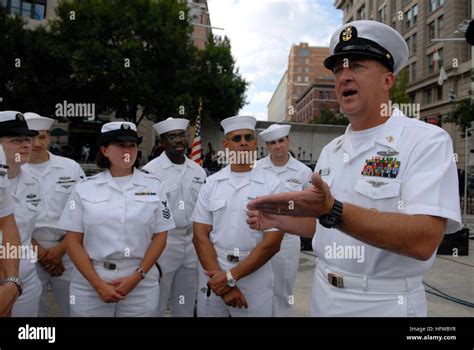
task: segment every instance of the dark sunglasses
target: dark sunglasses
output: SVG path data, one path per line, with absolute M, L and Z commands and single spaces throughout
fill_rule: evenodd
M 230 140 L 233 142 L 237 143 L 241 141 L 243 136 L 246 142 L 253 141 L 255 139 L 255 135 L 253 134 L 246 134 L 244 135 L 237 135 L 233 136 Z
M 271 145 L 275 145 L 277 143 L 283 143 L 286 139 L 287 138 L 282 138 L 280 139 L 267 142 L 267 144 Z

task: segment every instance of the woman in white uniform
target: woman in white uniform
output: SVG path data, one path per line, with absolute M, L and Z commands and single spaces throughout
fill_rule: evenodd
M 21 240 L 19 274 L 20 278 L 23 283 L 23 292 L 14 305 L 12 311 L 12 317 L 37 317 L 41 292 L 41 284 L 37 275 L 36 266 L 37 257 L 32 248 L 31 240 L 37 217 L 41 207 L 41 196 L 39 183 L 22 165 L 29 161 L 32 149 L 32 138 L 37 135 L 37 131 L 29 130 L 23 115 L 18 112 L 6 111 L 0 113 L 0 142 L 4 150 L 8 167 L 7 175 L 9 180 L 9 191 L 15 204 L 14 215 L 18 228 Z
M 96 163 L 104 171 L 76 185 L 61 216 L 58 227 L 66 231 L 66 242 L 67 252 L 75 265 L 70 286 L 71 316 L 92 317 L 148 317 L 155 316 L 159 297 L 158 271 L 155 264 L 166 245 L 167 231 L 175 227 L 174 222 L 166 201 L 159 198 L 161 189 L 160 181 L 155 177 L 140 171 L 134 167 L 137 157 L 137 150 L 140 140 L 137 133 L 135 124 L 128 122 L 111 122 L 103 125 L 99 142 L 100 148 Z

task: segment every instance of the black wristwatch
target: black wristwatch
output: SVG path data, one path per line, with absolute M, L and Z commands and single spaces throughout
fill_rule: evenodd
M 319 223 L 323 226 L 327 228 L 334 228 L 338 226 L 341 222 L 342 219 L 343 203 L 335 199 L 334 204 L 330 212 L 319 217 Z

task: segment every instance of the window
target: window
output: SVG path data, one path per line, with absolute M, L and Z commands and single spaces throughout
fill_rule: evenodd
M 301 73 L 302 71 L 302 67 L 297 67 L 297 73 Z
M 438 71 L 444 64 L 444 53 L 442 48 L 438 50 L 439 59 L 438 62 Z
M 305 63 L 307 64 L 311 63 L 309 62 L 310 60 L 309 59 L 305 59 Z
M 319 93 L 319 99 L 324 99 L 324 93 L 325 92 L 321 91 Z
M 416 54 L 417 48 L 417 35 L 415 32 L 412 36 L 411 40 L 412 48 L 411 46 L 412 54 Z
M 411 82 L 416 80 L 416 62 L 415 62 L 410 65 L 409 76 L 409 81 Z
M 309 82 L 309 77 L 307 76 L 304 77 L 304 82 L 307 82 L 305 83 Z
M 405 20 L 405 30 L 408 30 L 410 28 L 411 24 L 411 20 L 412 14 L 411 9 L 406 12 L 405 12 L 404 16 Z
M 436 88 L 436 97 L 438 101 L 439 101 L 443 99 L 443 86 L 439 86 L 439 84 Z
M 20 11 L 21 7 L 20 0 L 11 0 L 10 7 L 11 5 L 10 10 L 12 15 L 20 15 Z
M 382 22 L 383 23 L 387 22 L 386 21 L 386 6 L 384 6 L 379 10 L 378 17 L 378 21 Z
M 301 82 L 302 79 L 301 76 L 298 75 L 297 78 L 297 82 Z
M 428 63 L 428 74 L 430 74 L 434 72 L 434 59 L 433 61 L 434 56 L 433 54 L 429 54 L 427 57 Z
M 46 16 L 46 5 L 44 4 L 35 3 L 34 13 L 34 17 L 33 18 L 37 20 L 41 20 L 45 18 Z
M 308 49 L 299 49 L 298 52 L 298 56 L 302 56 L 306 57 L 310 56 L 310 53 Z
M 418 5 L 417 4 L 412 7 L 412 26 L 416 24 L 417 22 L 418 9 Z
M 428 104 L 432 103 L 433 101 L 432 90 L 431 88 L 427 90 L 425 90 L 425 103 Z
M 443 36 L 441 35 L 444 23 L 443 16 L 441 16 L 437 18 L 437 22 L 436 35 L 437 38 L 441 38 Z
M 431 43 L 431 40 L 435 38 L 435 22 L 433 21 L 428 24 L 428 45 L 432 44 Z
M 31 18 L 33 13 L 33 4 L 30 2 L 23 1 L 22 4 L 21 15 L 24 17 Z
M 411 37 L 407 37 L 405 40 L 408 48 L 409 48 L 410 51 L 411 48 L 411 43 L 410 45 Z M 409 53 L 412 54 L 412 52 Z
M 8 9 L 10 14 L 16 16 L 21 16 L 34 19 L 41 20 L 45 18 L 46 14 L 46 0 L 0 0 L 0 4 Z
M 365 5 L 364 5 L 362 6 L 361 6 L 359 10 L 357 12 L 357 19 L 360 20 L 366 19 L 365 16 L 366 18 L 365 9 Z
M 433 12 L 440 7 L 444 5 L 444 0 L 429 0 L 429 2 L 428 9 L 430 13 Z
M 309 67 L 305 67 L 305 73 L 309 73 Z

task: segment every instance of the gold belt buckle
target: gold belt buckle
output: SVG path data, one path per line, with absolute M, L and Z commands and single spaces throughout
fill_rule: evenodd
M 234 255 L 229 255 L 231 254 L 227 255 L 227 260 L 230 262 L 239 262 L 239 257 Z
M 330 284 L 336 287 L 340 288 L 344 288 L 343 277 L 343 276 L 337 274 L 330 272 L 332 273 L 328 273 L 328 280 Z

